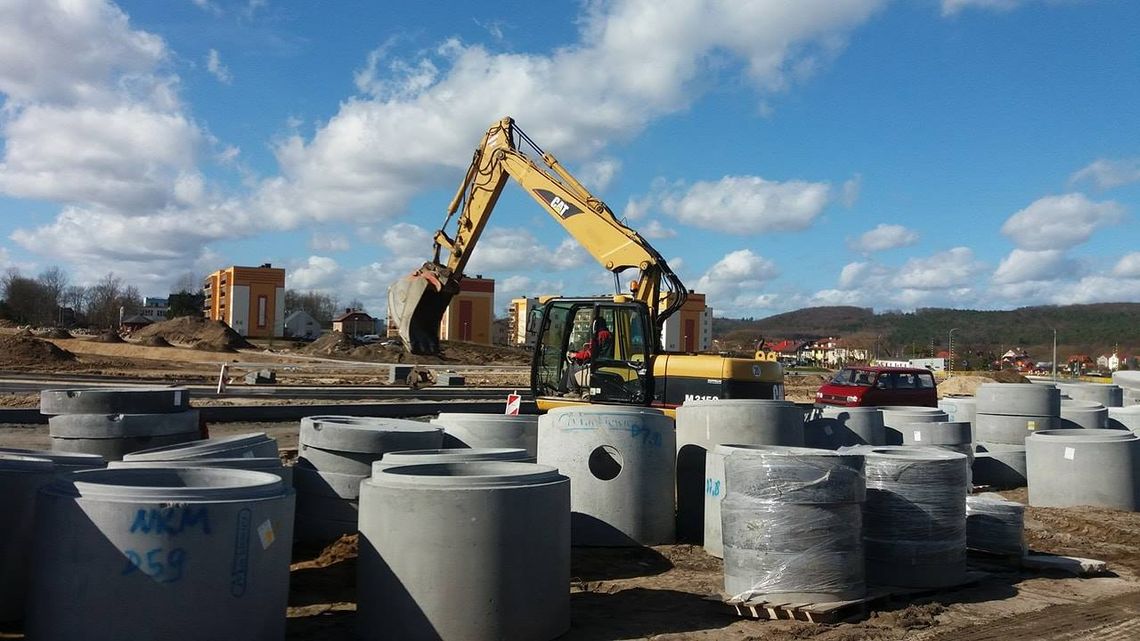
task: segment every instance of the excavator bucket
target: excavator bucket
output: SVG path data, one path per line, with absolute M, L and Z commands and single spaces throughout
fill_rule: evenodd
M 389 316 L 396 326 L 400 337 L 406 349 L 413 354 L 437 355 L 440 350 L 439 330 L 441 321 L 450 301 L 458 289 L 451 279 L 442 276 L 435 265 L 429 263 L 412 274 L 393 283 L 388 289 L 388 304 Z

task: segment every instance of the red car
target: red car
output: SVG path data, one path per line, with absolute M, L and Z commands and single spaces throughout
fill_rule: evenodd
M 815 406 L 922 406 L 937 407 L 936 383 L 932 372 L 928 369 L 875 366 L 850 366 L 842 369 L 827 383 L 821 386 L 816 393 Z

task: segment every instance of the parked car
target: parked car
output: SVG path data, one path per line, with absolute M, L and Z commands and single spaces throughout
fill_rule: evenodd
M 928 369 L 875 366 L 850 366 L 842 369 L 828 382 L 821 386 L 816 393 L 815 403 L 817 407 L 828 406 L 922 406 L 937 407 L 936 383 L 932 372 Z

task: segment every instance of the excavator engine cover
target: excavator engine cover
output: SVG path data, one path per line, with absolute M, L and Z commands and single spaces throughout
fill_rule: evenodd
M 458 291 L 458 279 L 448 278 L 445 269 L 436 264 L 426 263 L 423 267 L 412 274 L 393 283 L 388 290 L 388 308 L 390 316 L 406 349 L 413 354 L 438 354 L 440 350 L 440 323 L 452 298 Z

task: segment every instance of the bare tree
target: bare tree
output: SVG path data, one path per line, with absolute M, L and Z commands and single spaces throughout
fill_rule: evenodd
M 188 293 L 192 294 L 201 292 L 203 287 L 204 278 L 193 272 L 188 271 L 179 276 L 173 283 L 170 290 L 171 294 L 184 293 Z
M 122 280 L 110 272 L 90 288 L 88 315 L 91 322 L 99 327 L 108 328 L 118 327 L 119 315 L 119 304 L 123 291 Z

